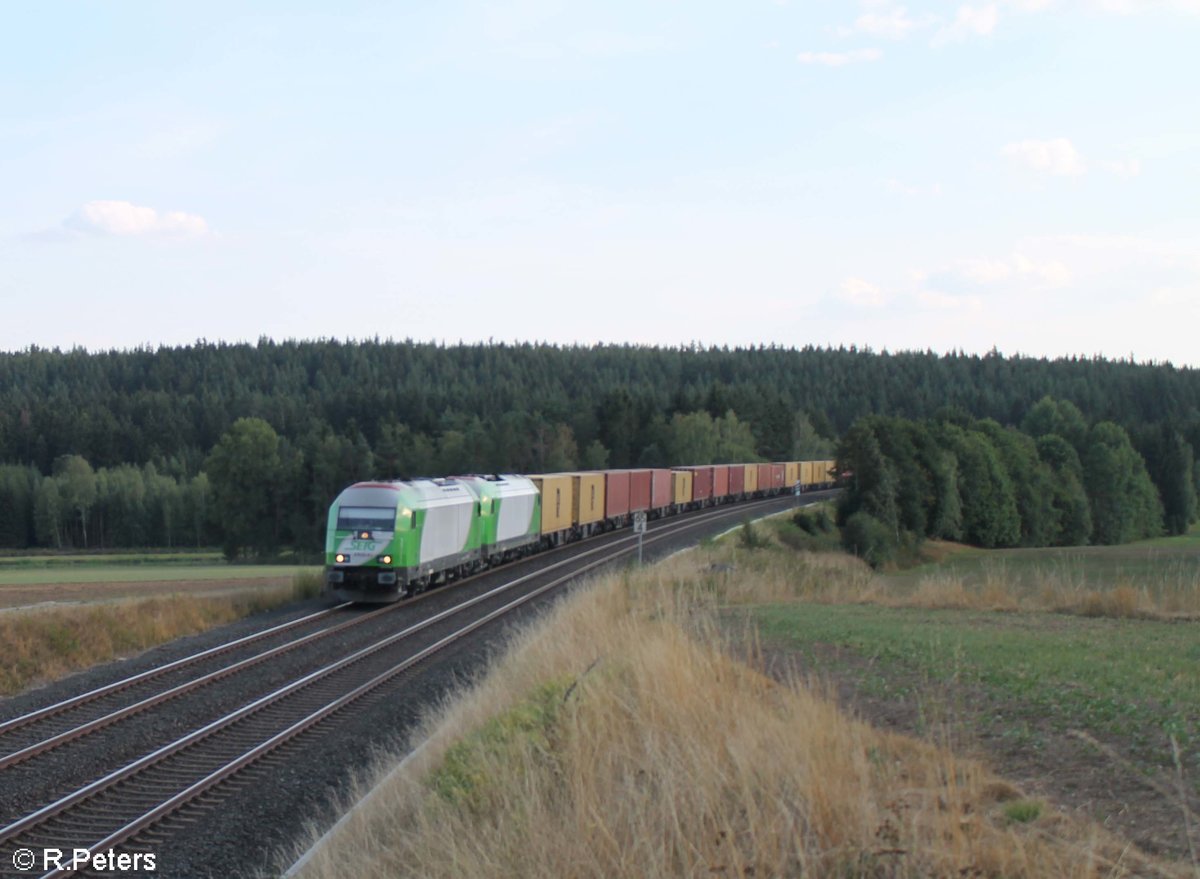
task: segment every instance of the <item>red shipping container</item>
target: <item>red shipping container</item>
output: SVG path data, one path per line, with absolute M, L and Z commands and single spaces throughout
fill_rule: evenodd
M 744 493 L 745 489 L 745 467 L 742 465 L 732 465 L 728 468 L 729 482 L 728 486 L 730 495 L 740 495 Z
M 616 471 L 605 471 L 605 519 L 611 519 L 628 515 L 630 511 L 630 473 L 626 469 Z
M 713 498 L 719 498 L 724 497 L 730 494 L 730 467 L 727 465 L 715 465 L 713 468 Z
M 782 463 L 773 463 L 771 466 L 771 480 L 770 485 L 772 489 L 779 489 L 784 487 L 785 483 L 785 465 Z
M 765 492 L 771 487 L 771 470 L 772 468 L 770 464 L 757 464 L 757 488 L 759 492 Z
M 644 511 L 650 508 L 651 494 L 651 470 L 646 470 L 630 470 L 629 508 L 631 512 Z
M 694 466 L 696 467 L 680 468 L 692 471 L 693 475 L 693 484 L 692 501 L 702 501 L 713 497 L 714 468 L 710 466 Z
M 649 471 L 652 475 L 651 509 L 662 509 L 670 507 L 673 503 L 671 473 L 670 469 L 661 469 L 657 468 Z

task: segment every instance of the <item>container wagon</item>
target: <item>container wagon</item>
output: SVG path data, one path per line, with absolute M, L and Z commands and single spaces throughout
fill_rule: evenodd
M 580 536 L 588 536 L 602 529 L 605 516 L 605 481 L 603 472 L 571 473 L 572 482 L 573 508 L 572 513 L 573 523 Z
M 543 544 L 550 546 L 556 546 L 564 542 L 570 537 L 574 527 L 573 514 L 573 482 L 572 475 L 567 473 L 533 475 L 529 477 L 537 487 L 541 498 L 541 509 L 540 532 Z

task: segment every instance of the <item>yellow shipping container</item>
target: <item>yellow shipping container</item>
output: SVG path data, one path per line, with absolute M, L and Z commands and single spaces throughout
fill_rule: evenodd
M 694 481 L 694 473 L 689 470 L 672 470 L 672 503 L 677 504 L 689 504 L 692 500 Z
M 785 487 L 790 488 L 794 487 L 800 480 L 800 462 L 785 462 Z
M 601 471 L 593 473 L 577 473 L 572 475 L 573 505 L 573 524 L 586 525 L 599 521 L 604 518 L 605 502 L 605 488 L 604 475 Z
M 537 487 L 541 496 L 541 533 L 545 535 L 571 529 L 574 512 L 573 505 L 573 480 L 571 474 L 542 474 L 529 476 Z
M 806 488 L 814 484 L 815 462 L 809 461 L 803 461 L 801 464 L 801 482 Z
M 743 465 L 745 474 L 744 481 L 744 493 L 751 494 L 758 490 L 758 464 L 747 464 Z
M 833 483 L 836 479 L 836 460 L 827 460 L 823 462 L 822 481 L 824 482 Z

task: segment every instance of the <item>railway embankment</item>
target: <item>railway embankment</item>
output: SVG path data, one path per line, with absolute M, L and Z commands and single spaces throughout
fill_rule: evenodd
M 399 766 L 384 760 L 370 796 L 317 845 L 293 874 L 310 879 L 349 875 L 494 876 L 997 876 L 1074 877 L 1190 874 L 1182 860 L 1145 853 L 1080 810 L 1059 807 L 1050 791 L 995 775 L 986 753 L 912 725 L 905 734 L 870 723 L 823 673 L 816 647 L 789 649 L 758 613 L 784 606 L 803 616 L 807 607 L 874 608 L 860 590 L 876 588 L 875 576 L 853 558 L 799 554 L 800 564 L 775 539 L 736 539 L 671 558 L 657 566 L 606 577 L 567 600 L 536 625 L 517 634 L 486 675 L 428 716 L 412 740 L 420 748 Z M 929 710 L 917 676 L 885 701 Z M 836 600 L 819 584 L 839 581 Z

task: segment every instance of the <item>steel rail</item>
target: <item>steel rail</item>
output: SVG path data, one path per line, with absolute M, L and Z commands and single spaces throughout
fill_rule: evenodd
M 331 636 L 348 628 L 367 624 L 384 613 L 413 604 L 413 600 L 387 606 L 328 628 L 316 631 L 180 684 L 20 748 L 0 757 L 0 770 L 46 753 L 166 702 L 320 639 Z M 324 610 L 184 658 L 161 668 L 145 672 L 16 719 L 9 724 L 9 731 L 151 679 L 167 671 L 184 667 L 316 619 L 329 612 Z M 713 516 L 730 513 L 730 509 L 715 508 L 699 516 L 659 523 L 647 533 L 657 534 L 667 527 L 672 534 L 679 527 L 710 521 Z M 636 540 L 634 535 L 623 535 L 602 546 L 573 554 L 570 558 L 539 569 L 535 574 L 546 573 L 607 548 Z M 578 549 L 569 544 L 561 549 Z M 345 603 L 330 610 L 346 607 Z M 423 593 L 419 598 L 435 593 Z
M 553 588 L 633 552 L 633 547 L 612 545 L 589 550 L 587 556 L 605 549 L 613 550 L 607 556 L 554 579 L 494 610 L 428 646 L 304 717 L 178 792 L 86 849 L 89 856 L 120 844 L 213 788 L 236 773 L 420 662 L 492 621 L 509 613 Z M 112 778 L 106 788 L 152 764 L 151 758 L 165 751 L 157 762 L 220 730 L 223 726 L 199 736 L 214 725 L 210 725 L 121 770 L 0 831 L 0 844 L 10 841 L 16 834 L 41 822 L 33 820 L 63 803 L 63 807 L 44 815 L 47 819 L 104 788 L 92 789 Z M 543 568 L 437 614 L 358 653 L 375 652 L 411 633 L 547 571 Z M 712 515 L 671 523 L 655 529 L 654 542 L 720 518 L 733 515 L 738 511 L 722 511 Z M 41 879 L 58 879 L 76 872 L 70 868 L 60 868 L 44 875 Z M 356 654 L 330 666 L 344 667 L 354 660 Z M 228 716 L 242 715 L 258 701 Z M 581 558 L 575 556 L 554 566 L 558 567 Z M 294 691 L 300 682 L 295 682 L 283 690 Z M 623 538 L 618 544 L 630 542 Z
M 303 616 L 288 622 L 274 626 L 181 658 L 168 663 L 91 690 L 0 723 L 0 735 L 4 734 L 50 716 L 158 677 L 170 672 L 307 623 L 349 606 L 350 601 Z

